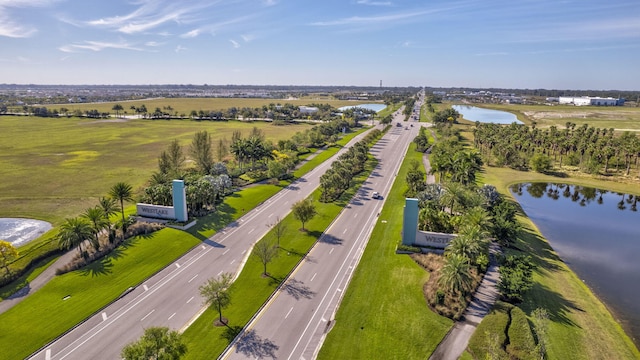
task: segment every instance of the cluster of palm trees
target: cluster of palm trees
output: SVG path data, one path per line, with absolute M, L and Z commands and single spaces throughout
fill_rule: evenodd
M 350 148 L 345 153 L 341 154 L 328 170 L 320 178 L 320 188 L 321 192 L 320 201 L 325 202 L 331 202 L 337 200 L 351 185 L 351 180 L 358 174 L 363 171 L 368 158 L 369 144 L 380 135 L 380 130 L 374 130 L 364 139 L 360 141 Z
M 79 217 L 69 218 L 61 225 L 57 237 L 59 248 L 67 250 L 77 247 L 79 255 L 86 258 L 88 254 L 89 246 L 95 253 L 101 248 L 100 238 L 100 234 L 106 231 L 110 244 L 116 241 L 116 227 L 122 228 L 122 237 L 126 236 L 127 224 L 124 211 L 124 201 L 132 201 L 132 186 L 123 182 L 119 182 L 112 187 L 109 193 L 109 196 L 100 198 L 99 204 L 94 207 L 86 209 L 84 213 Z M 111 216 L 116 214 L 119 209 L 123 217 L 119 225 L 111 222 Z M 118 202 L 120 206 L 118 210 Z
M 535 154 L 542 154 L 548 157 L 558 169 L 566 165 L 577 166 L 584 171 L 593 174 L 601 173 L 608 174 L 614 165 L 616 174 L 620 172 L 629 176 L 632 165 L 639 171 L 638 157 L 640 156 L 640 139 L 633 133 L 626 131 L 618 135 L 613 128 L 607 129 L 594 128 L 586 124 L 577 127 L 575 123 L 567 122 L 564 129 L 553 126 L 545 129 L 541 129 L 520 124 L 512 124 L 508 126 L 486 123 L 476 123 L 474 130 L 474 144 L 480 151 L 486 161 L 497 166 L 505 166 L 523 170 L 529 168 L 530 160 Z
M 457 137 L 449 137 L 437 143 L 432 147 L 429 160 L 431 164 L 432 172 L 438 175 L 441 182 L 448 181 L 459 183 L 465 185 L 475 184 L 476 175 L 483 164 L 480 154 L 475 149 L 464 149 L 460 143 Z

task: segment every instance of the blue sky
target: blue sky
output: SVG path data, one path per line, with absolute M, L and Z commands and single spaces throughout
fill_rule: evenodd
M 515 0 L 503 1 L 481 0 L 452 1 L 438 0 L 411 1 L 397 0 L 81 0 L 0 0 L 0 83 L 69 84 L 184 84 L 335 85 L 377 86 L 381 79 L 384 86 L 489 87 L 522 88 L 640 90 L 640 8 L 638 0 L 582 1 Z

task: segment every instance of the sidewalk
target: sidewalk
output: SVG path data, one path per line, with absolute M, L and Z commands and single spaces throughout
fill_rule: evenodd
M 462 320 L 457 322 L 436 349 L 429 359 L 432 360 L 456 360 L 462 355 L 466 348 L 470 338 L 475 331 L 477 326 L 489 312 L 498 297 L 497 283 L 499 278 L 498 266 L 495 257 L 500 250 L 498 244 L 491 244 L 490 253 L 491 262 L 483 279 L 480 285 L 474 294 L 471 302 L 462 316 Z
M 72 249 L 61 256 L 52 264 L 39 275 L 24 287 L 6 299 L 0 302 L 0 314 L 5 312 L 45 285 L 48 282 L 55 277 L 56 269 L 71 261 L 71 259 L 78 253 L 73 249 Z

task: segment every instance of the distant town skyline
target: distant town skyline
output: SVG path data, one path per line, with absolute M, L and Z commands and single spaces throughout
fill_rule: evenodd
M 0 0 L 0 83 L 38 84 L 194 84 L 372 86 L 419 86 L 442 87 L 600 90 L 640 90 L 640 71 L 636 61 L 640 56 L 640 12 L 636 1 L 496 1 L 464 0 L 460 1 L 344 0 L 309 1 L 289 0 L 246 0 L 226 1 L 204 0 L 172 1 L 168 0 L 94 1 L 70 0 Z

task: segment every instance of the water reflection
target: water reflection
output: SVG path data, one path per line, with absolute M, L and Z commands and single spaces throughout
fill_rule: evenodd
M 630 194 L 615 192 L 610 192 L 606 190 L 583 186 L 553 183 L 528 183 L 526 184 L 515 184 L 510 187 L 511 192 L 518 195 L 522 195 L 523 189 L 533 198 L 541 198 L 545 196 L 554 200 L 558 200 L 561 196 L 565 198 L 570 198 L 572 202 L 576 202 L 581 206 L 586 206 L 594 201 L 600 205 L 604 205 L 604 194 L 613 194 L 620 197 L 616 204 L 618 210 L 629 210 L 635 212 L 637 211 L 638 196 Z
M 640 294 L 640 255 L 640 215 L 637 211 L 638 196 L 588 187 L 558 183 L 524 183 L 511 186 L 510 190 L 523 209 L 567 265 L 612 309 L 636 344 L 638 345 L 640 338 Z

